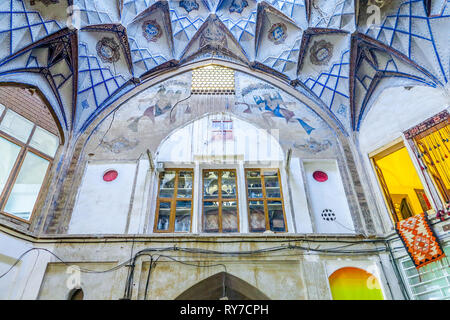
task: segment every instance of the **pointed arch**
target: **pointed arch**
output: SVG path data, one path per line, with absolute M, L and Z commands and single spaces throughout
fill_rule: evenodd
M 269 297 L 258 289 L 247 282 L 227 272 L 220 272 L 201 281 L 191 287 L 179 295 L 175 300 L 217 300 L 226 297 L 230 300 L 269 300 Z

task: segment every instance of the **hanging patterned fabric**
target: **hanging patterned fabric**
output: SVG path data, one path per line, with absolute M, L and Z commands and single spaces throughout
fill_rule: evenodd
M 422 213 L 397 222 L 396 229 L 417 269 L 418 269 L 428 264 L 444 258 L 446 256 L 437 240 L 436 236 L 431 228 L 425 213 Z

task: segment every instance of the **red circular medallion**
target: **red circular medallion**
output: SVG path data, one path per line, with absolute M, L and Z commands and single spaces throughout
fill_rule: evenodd
M 328 176 L 325 172 L 321 171 L 316 171 L 313 173 L 313 177 L 316 181 L 320 182 L 324 182 L 328 180 Z
M 103 176 L 103 180 L 107 182 L 110 182 L 114 180 L 118 177 L 118 172 L 115 170 L 109 170 L 105 172 Z

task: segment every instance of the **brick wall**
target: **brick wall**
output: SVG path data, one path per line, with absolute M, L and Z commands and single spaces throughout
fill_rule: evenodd
M 0 86 L 0 103 L 31 121 L 35 123 L 39 126 L 58 136 L 59 134 L 56 124 L 48 108 L 37 92 L 36 91 L 33 95 L 29 89 L 12 86 Z

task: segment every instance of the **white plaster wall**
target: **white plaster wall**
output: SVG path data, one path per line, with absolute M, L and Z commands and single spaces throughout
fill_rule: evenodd
M 306 182 L 308 186 L 308 190 L 311 201 L 311 208 L 315 223 L 315 231 L 318 233 L 343 234 L 354 233 L 354 227 L 344 189 L 341 176 L 335 160 L 316 160 L 312 161 L 304 161 L 303 163 L 306 175 Z M 321 217 L 323 209 L 332 209 L 336 217 L 336 221 L 326 221 Z M 325 172 L 328 176 L 328 180 L 324 182 L 318 182 L 313 177 L 313 173 L 318 170 Z
M 68 234 L 104 234 L 125 233 L 133 185 L 136 172 L 136 162 L 128 163 L 121 163 L 116 162 L 106 164 L 88 163 L 76 201 L 69 226 Z M 109 169 L 115 169 L 118 173 L 118 177 L 114 181 L 106 182 L 103 179 L 103 174 Z
M 364 155 L 381 147 L 401 136 L 403 132 L 450 106 L 450 96 L 444 90 L 421 86 L 417 86 L 408 90 L 403 87 L 388 88 L 380 95 L 363 120 L 360 128 L 359 137 L 359 144 L 361 152 Z
M 23 256 L 21 260 L 4 276 L 0 280 L 0 300 L 36 299 L 45 271 L 47 263 L 53 258 L 50 254 L 44 251 L 33 250 Z M 2 275 L 10 269 L 21 255 L 35 246 L 31 243 L 11 236 L 0 231 L 0 275 Z M 52 250 L 52 245 L 43 246 L 42 247 Z
M 311 218 L 309 211 L 305 189 L 300 159 L 296 158 L 292 158 L 290 163 L 289 170 L 289 181 L 291 189 L 292 195 L 292 200 L 293 210 L 295 214 L 295 224 L 297 233 L 313 233 L 313 230 Z
M 138 162 L 137 172 L 136 179 L 136 183 L 133 197 L 132 202 L 132 207 L 129 219 L 128 226 L 126 233 L 131 234 L 136 234 L 143 233 L 144 228 L 145 224 L 145 218 L 147 210 L 148 198 L 150 194 L 150 178 L 151 174 L 149 170 L 150 168 L 150 164 L 148 159 L 146 159 L 146 155 L 141 158 Z

